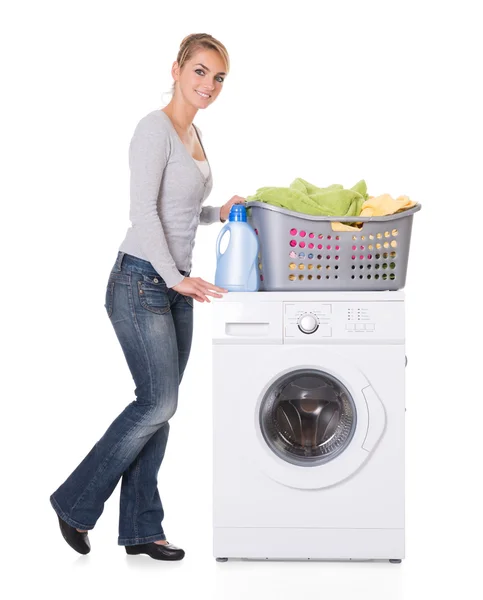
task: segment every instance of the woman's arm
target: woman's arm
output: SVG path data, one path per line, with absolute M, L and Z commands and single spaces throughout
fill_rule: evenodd
M 200 224 L 204 224 L 208 225 L 217 222 L 226 222 L 221 220 L 221 214 L 220 216 L 221 207 L 203 206 L 200 215 Z
M 157 203 L 163 172 L 169 159 L 170 149 L 170 141 L 165 125 L 161 119 L 154 119 L 148 115 L 139 122 L 135 130 L 129 147 L 130 183 L 130 218 L 143 252 L 148 260 L 170 288 L 181 282 L 184 278 L 177 268 L 169 250 L 162 224 L 157 211 Z

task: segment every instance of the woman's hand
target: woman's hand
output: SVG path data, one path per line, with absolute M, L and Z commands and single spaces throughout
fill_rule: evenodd
M 214 285 L 206 281 L 199 277 L 185 277 L 180 283 L 172 287 L 172 289 L 181 294 L 187 296 L 189 296 L 200 302 L 212 302 L 207 298 L 207 294 L 214 297 L 222 297 L 222 294 L 210 291 L 211 290 L 215 290 L 219 292 L 228 292 L 228 290 Z
M 246 198 L 235 195 L 225 204 L 221 207 L 220 214 L 220 220 L 225 221 L 228 219 L 231 208 L 234 204 L 243 204 L 246 202 Z

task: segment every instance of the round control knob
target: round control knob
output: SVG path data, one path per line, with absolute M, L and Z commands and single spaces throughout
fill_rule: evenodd
M 316 331 L 318 327 L 318 321 L 316 317 L 312 314 L 306 313 L 300 318 L 298 322 L 298 326 L 301 331 L 305 333 L 312 333 Z

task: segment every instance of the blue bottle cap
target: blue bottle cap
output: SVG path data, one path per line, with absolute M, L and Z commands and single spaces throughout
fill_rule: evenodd
M 238 221 L 247 222 L 247 215 L 245 206 L 242 204 L 234 204 L 231 208 L 229 215 L 229 221 Z

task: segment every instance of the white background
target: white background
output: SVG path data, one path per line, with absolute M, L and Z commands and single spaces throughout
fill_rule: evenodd
M 482 421 L 481 362 L 482 162 L 481 24 L 475 1 L 253 2 L 69 1 L 4 3 L 1 16 L 2 90 L 1 94 L 3 391 L 2 414 L 2 534 L 3 566 L 13 585 L 8 597 L 48 593 L 50 598 L 153 596 L 185 599 L 201 595 L 215 599 L 353 597 L 370 600 L 479 595 L 481 546 L 481 427 Z M 127 555 L 117 543 L 118 485 L 91 535 L 92 551 L 87 557 L 78 555 L 63 542 L 49 498 L 134 396 L 134 384 L 103 304 L 107 278 L 129 223 L 128 145 L 136 123 L 148 112 L 167 104 L 172 81 L 170 71 L 183 37 L 193 32 L 208 32 L 226 44 L 232 64 L 221 95 L 212 106 L 196 115 L 214 174 L 214 188 L 206 204 L 221 205 L 235 194 L 246 196 L 267 185 L 287 186 L 298 176 L 322 187 L 336 182 L 348 187 L 365 178 L 370 194 L 407 195 L 424 206 L 415 216 L 407 283 L 407 557 L 403 564 L 238 562 L 217 563 L 211 555 L 211 304 L 195 303 L 194 341 L 158 483 L 166 512 L 164 524 L 169 541 L 187 550 L 185 560 L 172 564 Z M 222 224 L 198 228 L 192 274 L 214 282 L 216 237 Z M 232 365 L 234 377 L 249 373 L 249 365 Z

